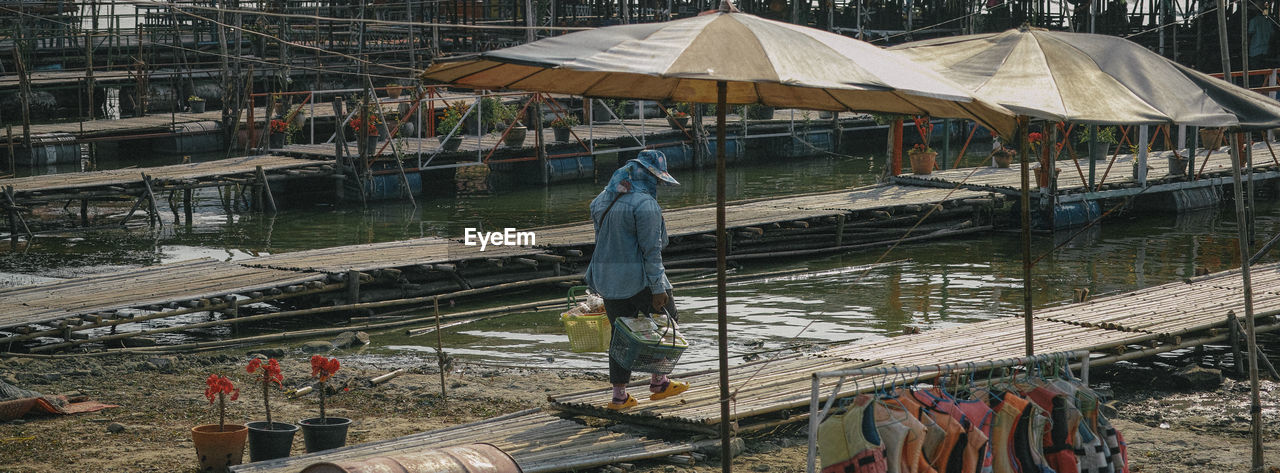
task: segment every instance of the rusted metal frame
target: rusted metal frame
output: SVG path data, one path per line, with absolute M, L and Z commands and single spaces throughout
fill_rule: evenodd
M 568 114 L 568 111 L 560 106 L 557 101 L 549 101 L 544 98 L 545 94 L 539 93 L 537 95 L 542 103 L 548 103 L 558 119 Z M 588 146 L 570 127 L 570 133 L 583 149 L 590 151 L 592 147 Z
M 491 158 L 498 148 L 504 141 L 511 130 L 511 126 L 508 126 L 503 132 L 493 147 L 483 158 L 481 162 L 486 164 L 490 163 Z M 533 102 L 533 100 L 527 100 L 516 116 L 518 117 L 526 114 L 528 108 Z M 529 160 L 535 160 L 538 158 L 534 157 Z
M 952 166 L 952 169 L 958 169 L 961 161 L 976 132 L 979 127 L 975 124 L 966 140 Z
M 1102 175 L 1095 187 L 1095 191 L 1099 191 L 1104 184 L 1109 173 L 1117 159 L 1121 149 L 1125 144 L 1129 144 L 1128 135 L 1127 137 L 1128 126 L 1119 125 L 1118 127 L 1121 135 L 1121 140 L 1117 146 L 1116 152 L 1114 153 Z

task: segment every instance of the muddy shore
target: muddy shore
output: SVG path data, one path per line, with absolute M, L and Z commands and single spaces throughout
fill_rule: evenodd
M 203 398 L 204 379 L 210 373 L 226 374 L 242 388 L 249 388 L 249 375 L 243 371 L 251 350 L 241 349 L 183 355 L 158 356 L 128 355 L 52 359 L 0 358 L 0 380 L 46 394 L 78 393 L 119 407 L 80 415 L 32 417 L 0 424 L 0 472 L 128 471 L 133 472 L 196 472 L 194 450 L 187 431 L 193 426 L 218 421 L 215 409 Z M 330 397 L 330 414 L 355 419 L 348 443 L 376 441 L 467 422 L 544 405 L 547 394 L 601 387 L 606 383 L 603 371 L 498 369 L 458 362 L 446 373 L 447 399 L 442 402 L 438 369 L 433 357 L 430 362 L 408 367 L 407 373 L 381 386 L 369 387 L 365 381 L 391 369 L 349 360 L 335 379 L 346 390 Z M 1115 423 L 1127 439 L 1133 472 L 1175 472 L 1247 471 L 1249 458 L 1248 425 L 1248 383 L 1228 378 L 1220 387 L 1199 389 L 1151 388 L 1162 384 L 1122 370 L 1098 370 L 1098 386 L 1114 396 L 1109 406 L 1117 411 Z M 758 472 L 803 472 L 806 447 L 804 426 L 798 424 L 746 439 L 746 452 L 734 459 L 735 470 Z M 1278 463 L 1280 440 L 1280 385 L 1263 381 L 1263 408 L 1269 466 Z M 292 421 L 317 415 L 316 396 L 293 398 L 276 391 L 271 403 L 276 421 Z M 286 389 L 309 385 L 307 355 L 291 348 L 281 357 Z M 263 420 L 260 393 L 245 389 L 240 400 L 228 404 L 228 422 Z M 719 461 L 709 460 L 690 466 L 654 461 L 635 464 L 633 472 L 720 471 Z M 302 454 L 301 435 L 295 439 L 294 454 Z

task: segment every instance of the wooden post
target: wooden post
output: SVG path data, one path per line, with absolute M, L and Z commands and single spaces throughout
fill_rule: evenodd
M 1137 152 L 1135 158 L 1137 161 L 1137 165 L 1134 171 L 1134 178 L 1141 187 L 1146 187 L 1147 175 L 1148 142 L 1150 133 L 1148 125 L 1140 125 L 1137 138 L 1138 142 Z
M 891 164 L 890 168 L 891 176 L 896 176 L 902 173 L 903 137 L 904 131 L 902 119 L 897 119 L 892 122 L 890 130 L 891 134 Z
M 352 304 L 359 303 L 361 281 L 360 283 L 360 272 L 356 270 L 348 270 L 346 283 L 347 289 L 347 303 Z
M 266 176 L 262 166 L 256 166 L 256 175 L 262 189 L 261 193 L 265 195 L 266 204 L 271 213 L 273 214 L 277 213 L 277 206 L 275 201 Z
M 1231 351 L 1234 367 L 1234 371 L 1237 376 L 1243 376 L 1244 372 L 1244 365 L 1242 353 L 1240 349 L 1240 332 L 1236 314 L 1232 311 L 1229 311 L 1227 316 L 1228 334 L 1228 342 Z
M 87 102 L 88 102 L 87 109 L 88 119 L 91 121 L 96 119 L 96 115 L 94 107 L 94 90 L 95 86 L 94 73 L 93 43 L 92 30 L 86 30 L 85 35 L 86 76 Z M 96 6 L 94 6 L 95 17 L 96 19 Z
M 23 58 L 19 47 L 14 47 L 13 53 L 17 70 L 20 88 L 19 96 L 21 109 L 24 145 L 30 151 L 32 148 L 30 134 L 30 98 L 31 92 L 29 80 Z
M 535 142 L 541 182 L 546 186 L 549 182 L 549 173 L 545 141 L 544 132 L 544 124 L 541 104 L 542 98 L 542 94 L 534 94 L 533 98 L 534 102 L 531 106 L 533 114 L 532 119 L 534 125 L 535 137 Z
M 338 202 L 344 201 L 345 184 L 344 186 L 346 158 L 344 159 L 346 148 L 346 142 L 343 129 L 345 125 L 343 122 L 344 113 L 343 112 L 343 103 L 341 98 L 335 98 L 332 103 L 335 119 L 335 156 L 334 171 L 335 195 Z
M 16 174 L 16 165 L 15 148 L 13 138 L 12 125 L 6 125 L 6 131 L 7 141 L 6 145 L 9 158 L 9 170 L 11 173 Z
M 144 186 L 149 203 L 148 213 L 150 226 L 156 226 L 159 222 L 162 226 L 162 222 L 158 213 L 159 209 L 157 200 L 155 196 L 151 182 L 151 177 L 144 173 L 142 173 Z
M 1026 117 L 1019 117 L 1016 139 L 1020 158 L 1020 174 L 1021 240 L 1023 264 L 1023 306 L 1025 349 L 1026 356 L 1034 356 L 1034 329 L 1032 307 L 1032 284 L 1031 241 L 1030 180 L 1029 173 L 1030 163 L 1028 157 L 1028 121 Z
M 191 188 L 183 189 L 183 201 L 185 220 L 187 226 L 190 227 L 193 225 L 193 191 Z
M 80 217 L 82 226 L 87 227 L 89 222 L 88 221 L 88 215 L 89 197 L 81 198 Z
M 838 247 L 842 246 L 843 240 L 843 234 L 847 218 L 847 214 L 839 214 L 837 217 L 836 229 L 835 246 Z

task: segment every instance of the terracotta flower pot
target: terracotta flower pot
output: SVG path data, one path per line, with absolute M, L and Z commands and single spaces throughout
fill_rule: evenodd
M 238 465 L 242 462 L 248 431 L 246 425 L 225 424 L 220 432 L 218 424 L 199 425 L 191 429 L 192 437 L 200 465 L 200 472 L 218 472 L 225 471 L 230 466 Z
M 913 174 L 922 175 L 927 175 L 931 173 L 936 164 L 936 152 L 909 152 L 909 157 Z
M 1223 130 L 1219 128 L 1204 128 L 1198 131 L 1202 148 L 1211 149 L 1219 149 L 1223 144 L 1223 139 L 1224 137 Z
M 993 160 L 995 164 L 998 168 L 1009 168 L 1013 159 L 1013 153 L 1006 152 L 1002 151 L 996 151 L 992 153 Z
M 1059 168 L 1054 168 L 1051 177 L 1043 168 L 1035 167 L 1033 169 L 1037 186 L 1043 188 L 1049 186 L 1051 178 L 1056 179 L 1056 176 L 1060 173 L 1061 169 Z
M 387 89 L 387 94 L 388 98 L 395 99 L 399 98 L 401 96 L 403 87 L 401 86 L 389 86 Z

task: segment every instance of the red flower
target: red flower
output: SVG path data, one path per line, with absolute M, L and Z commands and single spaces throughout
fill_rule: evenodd
M 211 404 L 216 400 L 219 394 L 230 394 L 230 400 L 238 400 L 239 390 L 235 388 L 230 380 L 224 376 L 212 374 L 205 380 L 208 387 L 205 392 L 205 396 Z
M 268 362 L 264 365 L 259 357 L 251 360 L 246 368 L 248 373 L 254 373 L 260 370 L 262 371 L 261 383 L 268 384 L 273 382 L 282 388 L 282 374 L 277 360 L 273 358 L 268 360 Z
M 336 373 L 340 368 L 340 362 L 335 358 L 328 358 L 321 355 L 313 355 L 310 360 L 312 368 L 311 376 L 322 382 L 326 381 Z
M 269 124 L 270 131 L 273 133 L 285 133 L 288 129 L 288 123 L 282 120 L 276 119 L 272 119 Z
M 378 136 L 378 130 L 377 125 L 382 122 L 375 116 L 369 116 L 367 119 L 358 117 L 351 119 L 349 125 L 354 131 L 359 132 L 363 131 L 368 136 Z
M 1043 134 L 1039 132 L 1032 132 L 1028 134 L 1028 139 L 1029 143 L 1040 143 L 1043 139 Z

